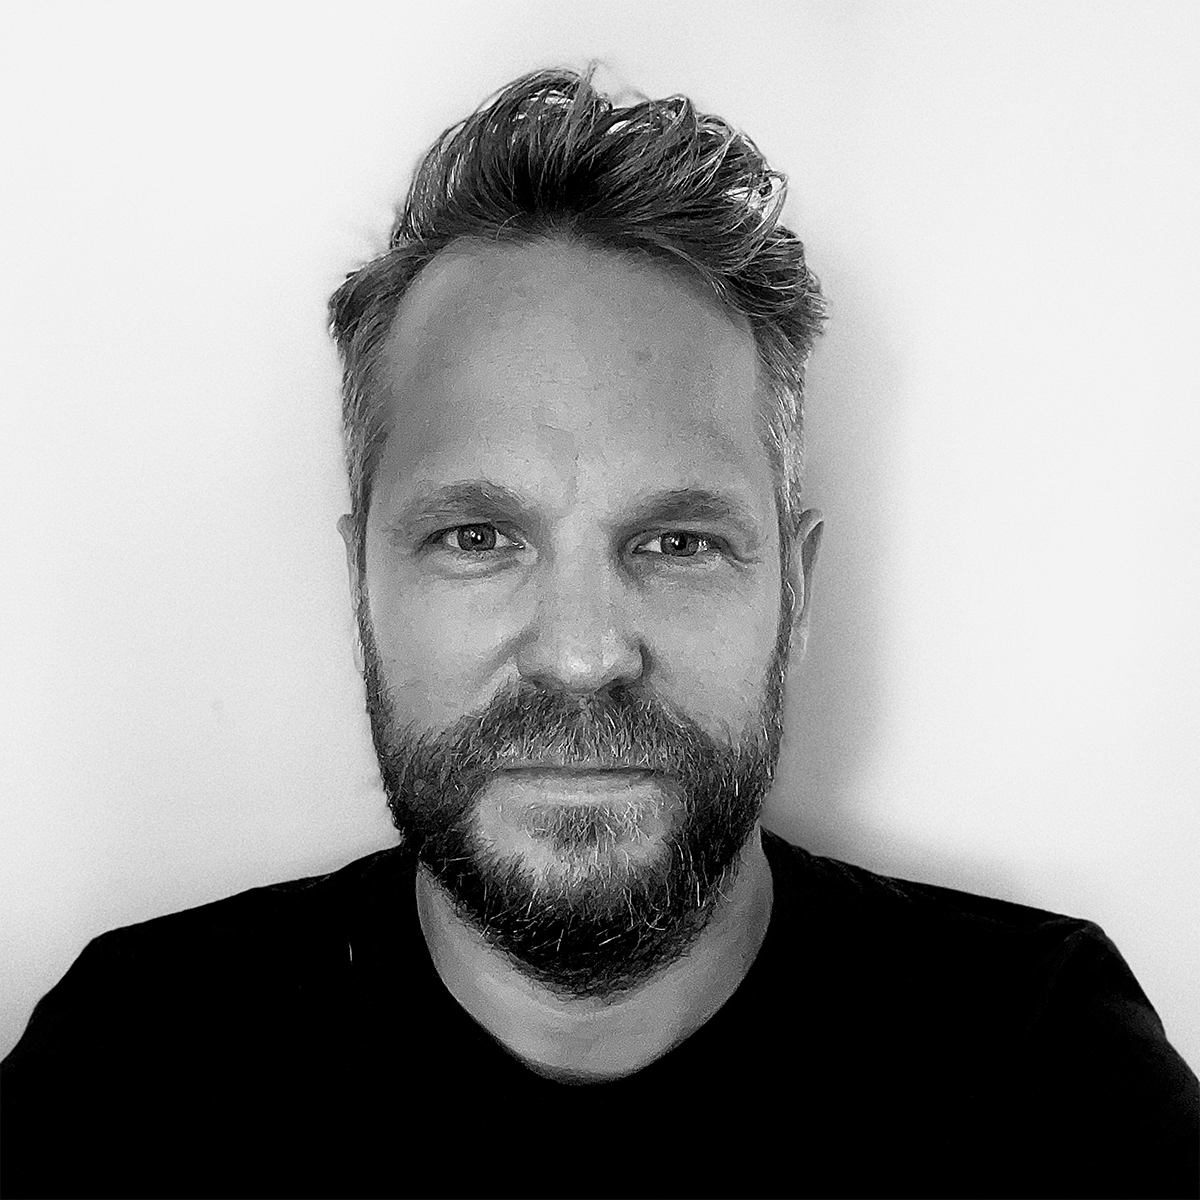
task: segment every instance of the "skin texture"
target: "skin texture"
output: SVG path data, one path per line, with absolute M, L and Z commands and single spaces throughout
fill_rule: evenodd
M 399 308 L 386 348 L 384 369 L 391 426 L 377 471 L 366 529 L 365 577 L 359 580 L 349 521 L 343 519 L 352 586 L 360 586 L 395 718 L 416 731 L 444 729 L 520 679 L 581 695 L 620 685 L 641 686 L 726 743 L 738 740 L 760 709 L 780 623 L 781 560 L 771 467 L 758 435 L 759 374 L 753 339 L 693 278 L 655 263 L 564 242 L 542 241 L 527 246 L 460 242 L 425 269 Z M 418 871 L 417 904 L 433 961 L 454 997 L 508 1047 L 548 1072 L 603 1078 L 637 1069 L 698 1027 L 737 988 L 765 935 L 771 904 L 770 876 L 756 827 L 720 907 L 686 956 L 617 1004 L 555 997 L 527 979 L 455 915 L 453 904 L 424 870 Z M 647 815 L 634 836 L 610 850 L 628 861 L 654 857 L 672 798 L 641 779 L 534 772 L 508 772 L 481 796 L 478 830 L 491 848 L 516 859 L 533 880 L 569 878 L 582 869 L 521 819 L 535 805 L 638 804 Z M 810 512 L 800 524 L 795 619 L 801 645 L 820 516 Z

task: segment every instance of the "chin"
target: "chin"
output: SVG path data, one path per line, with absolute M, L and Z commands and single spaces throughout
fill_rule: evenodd
M 503 869 L 518 871 L 536 890 L 571 891 L 579 889 L 625 888 L 640 872 L 660 870 L 663 859 L 670 854 L 669 835 L 681 808 L 671 794 L 656 788 L 652 794 L 567 803 L 550 801 L 536 802 L 497 793 L 489 787 L 480 798 L 474 816 L 475 836 L 486 857 Z

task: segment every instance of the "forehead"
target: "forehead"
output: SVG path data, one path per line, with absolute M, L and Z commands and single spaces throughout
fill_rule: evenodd
M 375 480 L 375 497 L 456 479 L 522 476 L 539 484 L 544 502 L 569 507 L 597 482 L 608 495 L 624 487 L 729 487 L 748 500 L 774 502 L 770 466 L 759 435 L 760 378 L 754 340 L 747 323 L 737 323 L 697 279 L 656 262 L 567 242 L 545 240 L 527 245 L 460 243 L 441 254 L 418 278 L 399 308 L 384 349 L 380 377 L 390 430 Z

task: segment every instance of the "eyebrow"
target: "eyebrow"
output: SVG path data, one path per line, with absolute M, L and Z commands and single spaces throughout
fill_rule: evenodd
M 674 522 L 706 523 L 732 526 L 750 543 L 757 544 L 762 538 L 762 529 L 751 508 L 741 499 L 731 494 L 700 488 L 689 487 L 655 492 L 639 498 L 632 507 L 622 518 L 622 524 L 635 525 L 668 525 Z
M 452 521 L 470 515 L 482 518 L 505 518 L 524 524 L 536 524 L 539 520 L 534 507 L 517 492 L 503 485 L 486 480 L 462 480 L 429 489 L 420 489 L 388 524 L 390 530 L 401 535 L 414 536 L 443 521 Z M 659 490 L 637 497 L 629 508 L 621 512 L 613 524 L 621 528 L 651 525 L 667 526 L 676 522 L 704 523 L 731 526 L 753 547 L 762 541 L 763 530 L 751 507 L 742 499 L 730 493 L 695 487 Z
M 419 489 L 394 518 L 388 521 L 389 530 L 400 535 L 413 536 L 440 522 L 459 519 L 468 514 L 492 517 L 498 516 L 527 521 L 534 515 L 531 507 L 512 489 L 484 480 L 465 480 L 430 488 Z

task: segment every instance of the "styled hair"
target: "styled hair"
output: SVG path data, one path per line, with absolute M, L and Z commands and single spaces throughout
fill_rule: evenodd
M 775 473 L 780 529 L 785 548 L 800 512 L 804 368 L 824 315 L 818 282 L 806 265 L 803 244 L 778 221 L 786 193 L 786 176 L 772 169 L 754 144 L 719 117 L 698 112 L 682 95 L 619 107 L 592 87 L 592 71 L 547 70 L 528 74 L 509 84 L 469 117 L 446 130 L 421 160 L 393 227 L 387 251 L 349 275 L 329 300 L 331 328 L 343 365 L 343 428 L 353 524 L 361 559 L 375 467 L 389 429 L 375 373 L 399 303 L 420 273 L 446 246 L 466 238 L 523 244 L 549 238 L 651 257 L 689 270 L 707 285 L 731 314 L 750 323 L 770 401 L 761 414 L 761 435 Z

